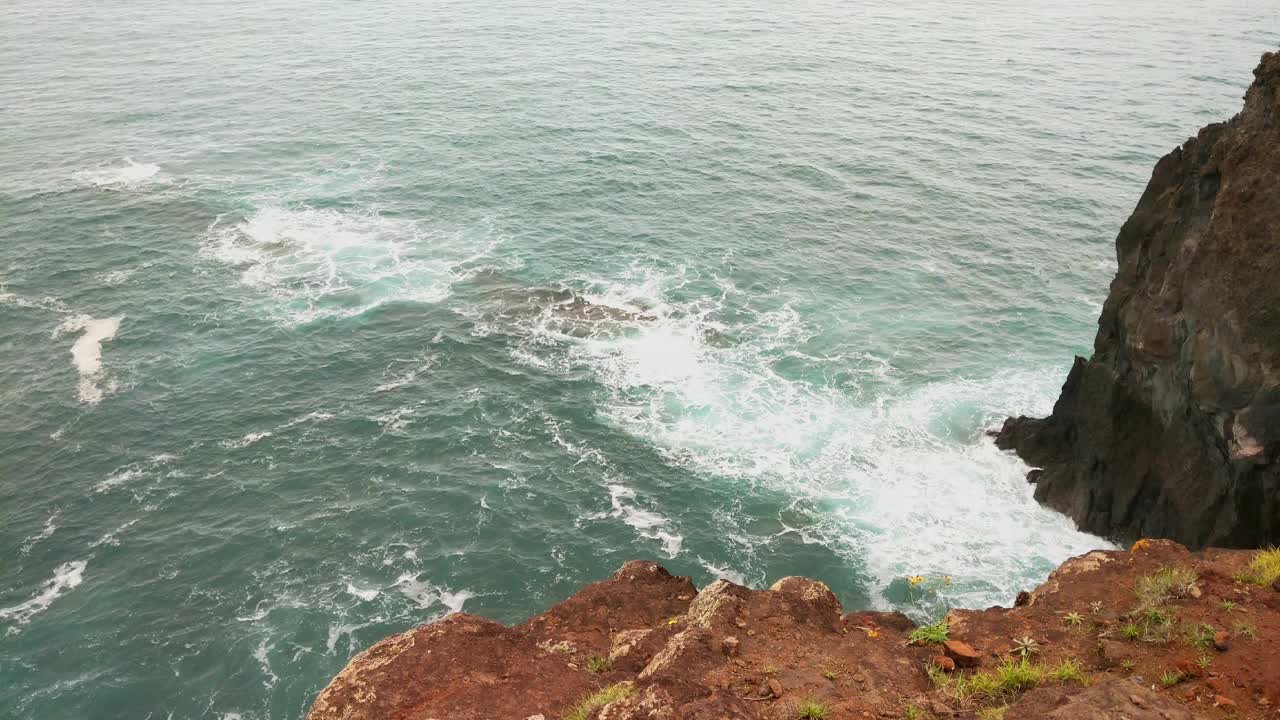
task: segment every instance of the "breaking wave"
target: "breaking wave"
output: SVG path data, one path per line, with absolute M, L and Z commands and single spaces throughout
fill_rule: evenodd
M 203 242 L 201 253 L 205 258 L 239 269 L 241 283 L 276 301 L 280 311 L 290 322 L 305 323 L 324 318 L 357 316 L 388 302 L 436 303 L 449 296 L 452 283 L 469 276 L 471 264 L 488 254 L 497 244 L 485 238 L 478 240 L 465 233 L 450 235 L 428 232 L 416 221 L 367 212 L 297 206 L 267 205 L 234 223 L 214 223 Z

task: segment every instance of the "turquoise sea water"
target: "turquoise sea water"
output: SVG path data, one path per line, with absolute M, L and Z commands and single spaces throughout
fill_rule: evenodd
M 995 450 L 982 434 L 1008 414 L 1047 412 L 1074 354 L 1087 352 L 1114 264 L 1112 238 L 1142 190 L 1154 161 L 1200 126 L 1235 113 L 1259 54 L 1280 44 L 1275 0 L 1192 3 L 832 2 L 228 2 L 8 0 L 0 12 L 0 718 L 297 718 L 350 655 L 382 637 L 459 608 L 517 622 L 633 558 L 653 558 L 702 584 L 719 575 L 758 586 L 795 573 L 825 579 L 850 608 L 900 608 L 924 617 L 942 604 L 1004 604 L 1068 556 L 1104 544 L 1032 502 L 1020 462 Z M 939 597 L 912 598 L 902 585 L 905 574 L 954 577 Z

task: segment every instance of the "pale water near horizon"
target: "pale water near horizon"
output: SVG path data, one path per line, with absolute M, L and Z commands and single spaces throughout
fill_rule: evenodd
M 1021 462 L 996 450 L 983 434 L 1010 414 L 1047 412 L 1075 355 L 1088 352 L 1114 265 L 1113 237 L 1141 193 L 1155 160 L 1205 124 L 1234 114 L 1261 53 L 1280 45 L 1278 2 L 1024 4 L 995 2 L 758 3 L 320 2 L 106 3 L 10 0 L 0 14 L 0 605 L 0 718 L 297 718 L 351 654 L 385 636 L 461 608 L 515 623 L 634 558 L 652 558 L 701 585 L 720 575 L 758 587 L 795 573 L 826 580 L 848 608 L 901 609 L 923 618 L 944 606 L 1006 604 L 1068 556 L 1107 545 L 1033 502 Z M 905 589 L 906 574 L 954 578 L 940 596 L 917 602 Z

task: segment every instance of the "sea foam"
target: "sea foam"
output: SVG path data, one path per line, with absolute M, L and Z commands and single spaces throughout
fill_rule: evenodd
M 161 180 L 160 166 L 149 163 L 138 163 L 127 157 L 121 163 L 80 171 L 75 176 L 79 181 L 92 186 L 105 189 L 132 190 Z
M 608 391 L 601 413 L 610 423 L 656 446 L 671 464 L 691 469 L 690 481 L 734 483 L 789 497 L 796 512 L 781 513 L 782 532 L 824 546 L 870 576 L 873 598 L 883 608 L 902 601 L 892 588 L 904 575 L 952 576 L 956 581 L 942 591 L 945 602 L 978 607 L 1004 601 L 1068 557 L 1109 543 L 1075 530 L 1068 520 L 1034 503 L 1021 461 L 996 449 L 982 430 L 1007 415 L 1043 413 L 1051 406 L 1060 368 L 994 372 L 985 378 L 957 379 L 907 386 L 898 381 L 891 361 L 868 354 L 834 358 L 797 358 L 854 376 L 837 384 L 811 377 L 798 379 L 778 371 L 779 359 L 795 356 L 815 332 L 784 302 L 759 311 L 729 283 L 720 283 L 717 292 L 673 300 L 690 281 L 678 273 L 642 272 L 616 280 L 583 282 L 588 301 L 620 311 L 601 314 L 593 331 L 564 334 L 552 309 L 525 324 L 520 352 L 536 355 L 546 367 L 569 372 L 588 367 Z M 658 514 L 634 506 L 632 492 L 611 487 L 612 513 L 648 537 L 661 537 L 669 555 L 680 544 Z M 773 543 L 728 512 L 723 531 L 745 549 L 738 560 L 750 565 L 756 551 Z M 718 562 L 715 573 L 745 576 L 743 569 Z
M 87 564 L 86 560 L 76 560 L 57 566 L 54 570 L 52 578 L 45 582 L 41 590 L 34 596 L 21 604 L 6 608 L 0 608 L 0 620 L 7 620 L 22 624 L 28 623 L 33 616 L 47 609 L 55 600 L 81 584 Z
M 489 253 L 496 244 L 485 239 L 477 240 L 464 233 L 450 235 L 428 233 L 415 221 L 368 212 L 298 206 L 264 205 L 237 222 L 212 225 L 200 249 L 203 257 L 239 269 L 241 282 L 275 301 L 279 312 L 292 323 L 303 323 L 330 317 L 354 317 L 389 302 L 438 302 L 449 296 L 452 284 L 469 275 L 468 266 Z
M 102 380 L 102 343 L 112 340 L 119 329 L 123 316 L 104 318 L 94 318 L 88 315 L 77 315 L 67 319 L 58 326 L 53 333 L 55 338 L 64 334 L 81 333 L 71 346 L 72 363 L 79 375 L 78 396 L 82 403 L 92 405 L 101 401 L 105 393 L 100 384 Z

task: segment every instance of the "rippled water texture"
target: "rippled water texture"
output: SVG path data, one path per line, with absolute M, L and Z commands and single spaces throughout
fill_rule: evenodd
M 948 604 L 1004 604 L 1067 556 L 1104 544 L 1032 503 L 1021 465 L 983 437 L 1008 414 L 1047 411 L 1074 354 L 1087 352 L 1113 266 L 1112 240 L 1159 157 L 1202 125 L 1234 113 L 1260 54 L 1279 45 L 1277 0 L 1200 3 L 871 3 L 227 2 L 7 0 L 0 16 L 0 716 L 28 718 L 296 718 L 352 653 L 385 635 L 460 608 L 516 622 L 633 558 L 655 558 L 702 584 L 719 575 L 758 586 L 793 573 L 825 579 L 849 607 L 901 608 L 922 618 Z M 939 596 L 907 593 L 905 574 L 954 577 Z

